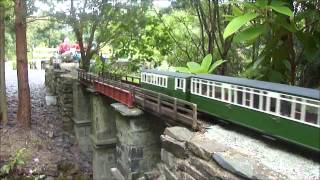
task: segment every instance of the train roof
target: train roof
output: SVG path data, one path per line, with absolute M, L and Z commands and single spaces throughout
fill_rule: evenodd
M 192 76 L 192 74 L 183 73 L 168 71 L 161 71 L 154 69 L 143 69 L 142 72 L 151 73 L 163 75 L 172 76 L 182 78 L 188 78 Z
M 313 99 L 320 100 L 320 90 L 314 89 L 305 88 L 301 87 L 293 86 L 282 84 L 275 83 L 262 81 L 248 79 L 235 77 L 231 77 L 218 75 L 208 74 L 200 74 L 196 75 L 193 75 L 193 77 L 204 79 L 211 80 L 228 83 L 232 84 L 245 86 L 254 88 L 267 90 L 280 92 L 285 94 L 289 94 L 299 96 L 301 96 Z

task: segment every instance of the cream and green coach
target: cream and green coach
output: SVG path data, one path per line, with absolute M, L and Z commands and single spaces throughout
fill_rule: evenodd
M 143 70 L 141 74 L 141 87 L 150 90 L 176 97 L 197 104 L 198 110 L 217 117 L 255 130 L 274 137 L 303 146 L 316 151 L 320 151 L 320 90 L 299 87 L 248 79 L 207 74 L 197 74 L 199 75 L 151 70 Z

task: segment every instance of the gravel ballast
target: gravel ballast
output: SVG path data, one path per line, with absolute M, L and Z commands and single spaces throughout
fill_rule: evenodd
M 272 170 L 273 170 L 287 176 L 290 179 L 310 179 L 319 180 L 320 174 L 320 164 L 318 159 L 318 163 L 315 158 L 308 158 L 304 156 L 299 155 L 298 152 L 290 152 L 284 149 L 276 147 L 261 140 L 254 137 L 243 134 L 232 130 L 228 130 L 219 125 L 213 125 L 215 126 L 210 126 L 204 134 L 205 137 L 215 140 L 220 143 L 224 145 L 229 146 L 233 148 L 242 153 L 246 154 L 260 162 Z M 275 141 L 274 144 L 281 143 L 280 141 Z

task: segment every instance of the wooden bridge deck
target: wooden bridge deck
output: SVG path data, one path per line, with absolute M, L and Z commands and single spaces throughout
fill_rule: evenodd
M 90 86 L 98 92 L 130 107 L 136 106 L 155 115 L 173 120 L 176 123 L 181 123 L 191 127 L 194 129 L 198 129 L 197 110 L 197 105 L 184 100 L 180 99 L 156 92 L 141 88 L 131 83 L 124 83 L 123 79 L 115 80 L 96 75 L 91 74 L 86 72 L 82 70 L 78 70 L 78 79 L 83 85 Z

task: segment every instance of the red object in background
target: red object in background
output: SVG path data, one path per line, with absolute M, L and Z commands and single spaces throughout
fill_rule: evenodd
M 67 51 L 69 51 L 71 47 L 69 43 L 61 43 L 59 46 L 59 53 L 62 54 Z
M 74 45 L 73 43 L 72 48 L 75 48 L 78 52 L 80 49 L 80 47 L 78 43 L 75 44 Z

